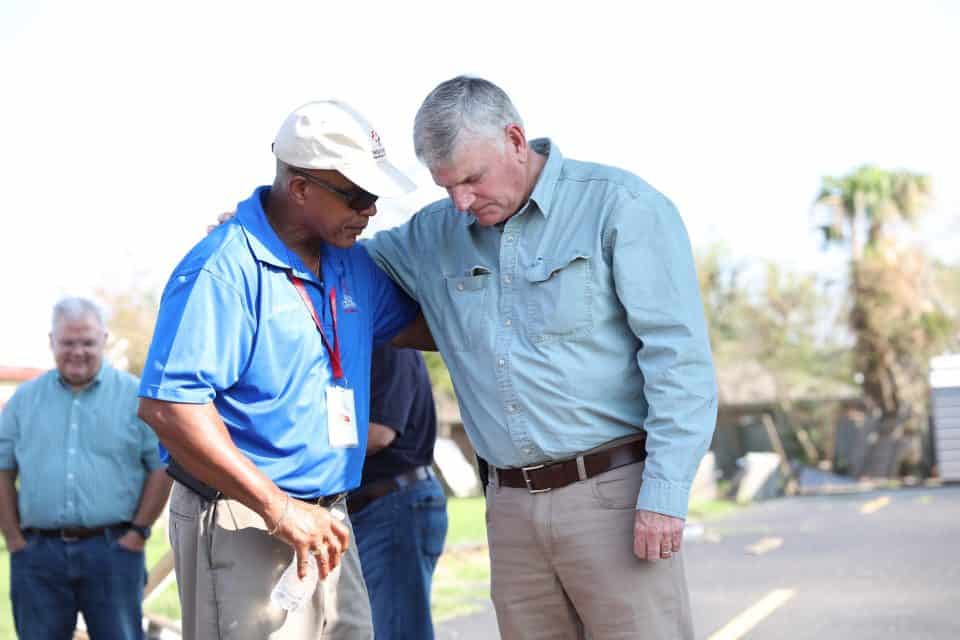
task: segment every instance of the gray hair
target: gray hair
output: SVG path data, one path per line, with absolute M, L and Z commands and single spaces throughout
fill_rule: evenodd
M 440 84 L 427 96 L 417 113 L 414 125 L 414 145 L 417 158 L 429 168 L 450 160 L 462 140 L 467 137 L 485 139 L 503 146 L 504 142 L 503 133 L 507 126 L 513 124 L 523 127 L 522 119 L 506 93 L 496 85 L 484 79 L 466 76 L 458 76 Z
M 66 297 L 57 302 L 53 308 L 52 321 L 52 327 L 55 329 L 59 321 L 66 319 L 77 319 L 91 316 L 96 319 L 101 327 L 105 327 L 105 321 L 102 309 L 95 303 L 89 299 L 78 297 Z

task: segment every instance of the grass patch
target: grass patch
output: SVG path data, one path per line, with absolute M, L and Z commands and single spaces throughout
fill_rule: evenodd
M 490 578 L 489 559 L 486 546 L 460 550 L 447 550 L 440 559 L 434 577 L 432 593 L 432 615 L 435 622 L 440 622 L 447 619 L 468 614 L 483 609 L 489 601 Z
M 700 521 L 718 519 L 729 515 L 742 507 L 731 500 L 718 500 L 702 500 L 696 501 L 690 504 L 688 512 L 688 520 L 696 520 Z
M 11 602 L 9 597 L 10 579 L 9 573 L 10 567 L 9 558 L 4 539 L 0 536 L 0 577 L 0 638 L 7 639 L 11 639 L 16 638 L 13 619 Z
M 467 545 L 477 545 L 486 544 L 487 538 L 485 519 L 485 502 L 483 497 L 458 498 L 449 498 L 447 504 L 448 520 L 449 524 L 445 547 L 452 548 Z
M 144 609 L 148 613 L 155 613 L 176 621 L 181 618 L 180 605 L 175 577 L 152 598 Z M 156 564 L 170 548 L 166 530 L 156 528 L 148 541 L 146 549 L 146 561 L 148 569 Z
M 445 551 L 439 561 L 434 577 L 431 597 L 433 618 L 436 622 L 482 610 L 489 601 L 490 572 L 485 520 L 485 502 L 483 497 L 448 499 L 448 520 L 449 524 Z

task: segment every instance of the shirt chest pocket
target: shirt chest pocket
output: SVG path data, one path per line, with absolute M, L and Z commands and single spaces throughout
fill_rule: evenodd
M 444 277 L 445 285 L 450 304 L 448 311 L 452 316 L 445 325 L 449 333 L 450 348 L 455 351 L 466 352 L 471 351 L 482 338 L 481 333 L 485 325 L 484 321 L 489 288 L 490 273 L 459 277 Z
M 525 270 L 525 277 L 527 285 L 526 300 L 527 322 L 527 335 L 534 343 L 543 343 L 579 337 L 588 334 L 593 326 L 592 307 L 593 299 L 590 256 L 577 252 L 565 256 L 539 260 Z

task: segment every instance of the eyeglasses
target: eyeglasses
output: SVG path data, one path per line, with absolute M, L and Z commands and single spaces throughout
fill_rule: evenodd
M 333 186 L 308 173 L 294 170 L 290 172 L 312 183 L 340 196 L 346 203 L 349 208 L 358 212 L 368 209 L 375 204 L 379 196 L 371 193 L 357 186 L 349 190 L 343 190 Z

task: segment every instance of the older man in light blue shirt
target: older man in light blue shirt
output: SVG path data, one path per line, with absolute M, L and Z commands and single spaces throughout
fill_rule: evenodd
M 414 134 L 417 154 L 451 198 L 427 206 L 403 226 L 379 234 L 366 245 L 374 259 L 420 303 L 453 378 L 470 441 L 494 469 L 487 499 L 494 604 L 503 638 L 531 637 L 534 631 L 554 637 L 693 637 L 680 549 L 690 484 L 716 424 L 716 385 L 693 260 L 685 229 L 672 203 L 638 177 L 620 169 L 566 159 L 547 138 L 527 142 L 519 116 L 504 92 L 482 79 L 459 77 L 441 84 L 428 97 L 418 113 Z
M 157 437 L 137 416 L 137 378 L 109 366 L 103 359 L 107 333 L 98 306 L 82 298 L 64 298 L 54 308 L 50 342 L 57 368 L 19 387 L 0 415 L 0 527 L 10 553 L 10 594 L 16 631 L 20 638 L 71 639 L 81 612 L 91 638 L 142 639 L 142 598 L 146 578 L 144 548 L 152 524 L 164 508 L 171 485 L 159 458 Z

